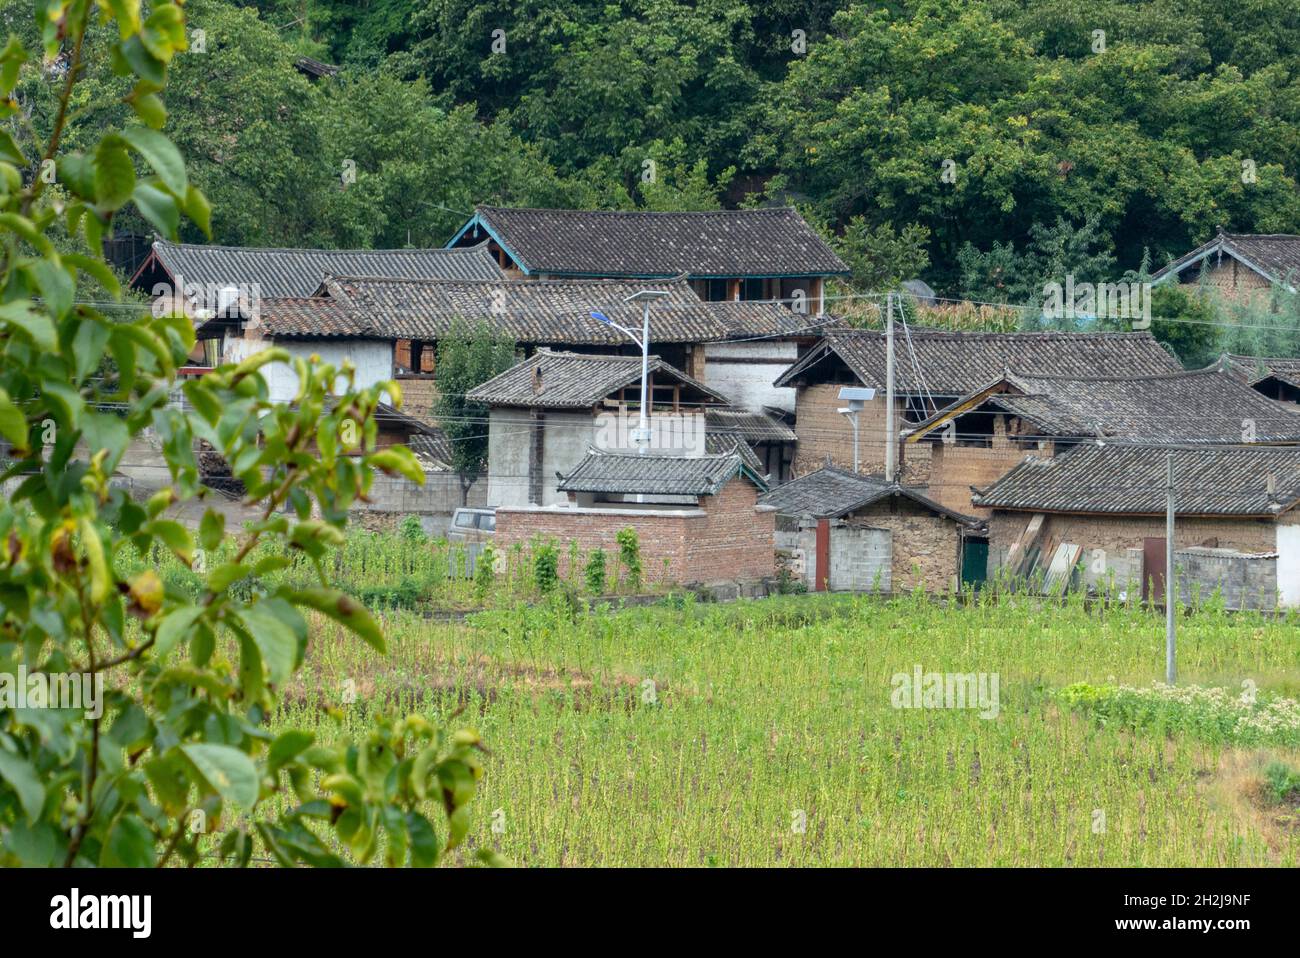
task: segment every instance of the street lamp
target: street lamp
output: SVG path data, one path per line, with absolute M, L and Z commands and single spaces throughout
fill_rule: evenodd
M 641 390 L 640 409 L 638 429 L 634 440 L 638 446 L 638 454 L 643 455 L 647 453 L 651 434 L 649 424 L 647 403 L 649 342 L 650 333 L 649 324 L 650 303 L 668 297 L 670 293 L 660 290 L 641 290 L 625 298 L 626 303 L 641 303 L 643 307 L 643 321 L 642 332 L 640 337 L 627 328 L 611 320 L 600 311 L 592 311 L 591 315 L 594 319 L 620 331 L 640 347 L 642 352 Z
M 875 396 L 875 389 L 862 387 L 841 387 L 837 398 L 848 402 L 848 406 L 836 409 L 838 413 L 847 417 L 852 425 L 854 438 L 854 473 L 859 472 L 859 443 L 858 414 L 863 408 L 865 402 L 872 401 Z

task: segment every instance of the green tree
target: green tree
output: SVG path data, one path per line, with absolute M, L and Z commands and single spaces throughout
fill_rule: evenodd
M 484 403 L 468 401 L 467 393 L 516 363 L 514 340 L 497 335 L 485 322 L 471 328 L 460 324 L 439 341 L 437 348 L 438 394 L 433 411 L 451 444 L 453 468 L 460 479 L 462 491 L 462 505 L 466 504 L 470 487 L 486 467 L 488 448 L 488 407 Z
M 360 603 L 330 586 L 325 561 L 342 539 L 349 507 L 370 489 L 376 469 L 422 481 L 421 469 L 404 447 L 377 449 L 375 412 L 382 399 L 401 404 L 395 382 L 357 390 L 352 367 L 293 361 L 300 388 L 295 406 L 271 403 L 262 368 L 291 358 L 274 347 L 184 384 L 184 406 L 168 399 L 195 336 L 188 318 L 150 315 L 111 319 L 75 295 L 83 275 L 114 292 L 118 282 L 100 258 L 100 240 L 118 212 L 132 208 L 165 234 L 175 236 L 182 215 L 206 233 L 210 208 L 162 126 L 161 92 L 170 66 L 187 48 L 186 22 L 180 5 L 154 2 L 146 17 L 138 2 L 35 2 L 45 64 L 63 56 L 57 104 L 47 137 L 34 132 L 21 147 L 8 131 L 0 132 L 0 430 L 13 461 L 0 478 L 14 484 L 0 505 L 0 671 L 7 693 L 0 702 L 0 865 L 137 866 L 195 863 L 207 852 L 242 866 L 256 853 L 286 865 L 341 865 L 337 846 L 364 863 L 382 846 L 387 864 L 432 865 L 463 840 L 478 776 L 477 735 L 469 729 L 450 734 L 419 717 L 379 718 L 359 741 L 317 742 L 305 731 L 266 732 L 280 690 L 302 663 L 319 616 L 335 620 L 377 651 L 385 649 L 381 628 Z M 206 510 L 197 539 L 167 511 L 201 492 L 194 447 L 203 439 L 226 460 L 261 518 L 228 535 L 220 512 Z M 135 120 L 93 132 L 76 129 L 79 83 L 91 55 L 110 57 Z M 110 481 L 128 444 L 150 428 L 160 439 L 171 482 L 143 503 Z M 231 557 L 204 571 L 201 598 L 167 588 L 152 567 L 130 576 L 120 572 L 131 558 L 166 549 L 193 566 L 197 548 Z M 244 599 L 241 585 L 284 566 L 283 556 L 255 557 L 264 542 L 303 551 L 315 564 L 321 581 L 308 589 L 285 586 Z M 13 37 L 0 55 L 0 115 L 10 119 L 19 107 L 9 95 L 23 75 L 47 70 Z M 14 679 L 68 692 L 76 680 L 83 708 L 14 707 Z M 57 217 L 81 250 L 60 252 L 48 238 Z M 46 195 L 46 161 L 54 163 L 65 196 L 56 204 Z M 442 834 L 425 815 L 430 803 L 445 810 Z M 88 36 L 92 15 L 102 19 L 95 43 Z

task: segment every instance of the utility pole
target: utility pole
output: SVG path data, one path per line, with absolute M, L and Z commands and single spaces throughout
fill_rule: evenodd
M 886 313 L 887 375 L 886 392 L 886 416 L 885 479 L 888 484 L 894 482 L 895 474 L 897 433 L 894 420 L 895 406 L 895 353 L 893 319 L 893 292 L 887 294 Z
M 650 336 L 650 302 L 667 298 L 670 294 L 666 291 L 645 289 L 637 292 L 623 299 L 627 303 L 640 303 L 643 307 L 643 323 L 640 337 L 626 327 L 614 322 L 601 312 L 593 310 L 590 314 L 592 318 L 621 332 L 640 348 L 642 353 L 640 403 L 638 426 L 634 439 L 637 445 L 638 455 L 647 455 L 652 434 L 648 417 L 651 398 L 648 394 L 648 367 Z
M 649 348 L 649 324 L 650 298 L 642 298 L 643 320 L 641 343 L 642 349 L 641 382 L 640 387 L 640 408 L 638 428 L 638 454 L 643 455 L 647 454 L 649 444 L 650 434 L 647 405 L 648 364 Z
M 1176 680 L 1175 594 L 1174 531 L 1175 503 L 1173 453 L 1167 453 L 1166 551 L 1166 568 L 1165 575 L 1166 597 L 1166 684 L 1173 686 Z

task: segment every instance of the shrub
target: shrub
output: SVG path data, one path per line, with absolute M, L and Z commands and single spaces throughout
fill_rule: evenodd
M 585 567 L 584 574 L 586 585 L 589 592 L 594 595 L 603 595 L 605 590 L 607 574 L 606 567 L 606 556 L 603 550 L 595 549 L 590 553 Z
M 548 594 L 554 590 L 559 580 L 558 571 L 558 550 L 554 542 L 549 541 L 544 543 L 535 543 L 533 550 L 533 577 L 535 586 L 542 594 Z
M 424 543 L 428 541 L 428 537 L 425 532 L 418 516 L 410 515 L 404 517 L 399 525 L 399 534 L 402 540 L 411 543 Z
M 474 575 L 474 596 L 480 602 L 484 600 L 492 590 L 496 577 L 496 552 L 491 544 L 486 544 L 478 557 Z
M 641 588 L 642 576 L 642 570 L 638 536 L 634 527 L 627 527 L 617 532 L 616 539 L 619 549 L 620 563 L 625 571 L 624 582 L 629 590 L 635 592 Z

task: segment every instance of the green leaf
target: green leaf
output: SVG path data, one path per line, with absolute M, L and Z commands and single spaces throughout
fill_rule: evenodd
M 289 677 L 294 667 L 297 648 L 297 639 L 295 627 L 282 617 L 286 610 L 293 615 L 298 615 L 284 600 L 264 600 L 248 608 L 236 610 L 234 614 L 256 645 L 267 671 L 268 679 L 273 685 L 280 685 Z
M 57 180 L 80 198 L 91 201 L 96 199 L 94 162 L 82 152 L 72 152 L 59 157 L 56 161 Z
M 204 194 L 191 184 L 186 193 L 183 207 L 186 216 L 200 228 L 209 239 L 212 235 L 211 226 L 211 205 Z
M 152 868 L 156 863 L 156 858 L 153 834 L 142 820 L 128 810 L 114 823 L 103 846 L 99 863 L 101 867 Z M 184 827 L 184 823 L 178 823 L 175 827 Z
M 201 546 L 208 551 L 216 550 L 221 542 L 224 535 L 225 519 L 224 514 L 208 508 L 204 514 L 200 522 L 199 539 Z
M 378 623 L 364 606 L 357 600 L 338 590 L 322 588 L 292 591 L 286 596 L 292 603 L 313 608 L 345 626 L 378 651 L 386 653 L 386 644 Z
M 144 123 L 155 129 L 161 129 L 165 124 L 167 115 L 164 103 L 158 95 L 153 93 L 149 93 L 138 96 L 131 101 L 132 108 Z
M 0 305 L 0 322 L 19 331 L 29 338 L 40 351 L 55 352 L 57 345 L 57 337 L 54 325 L 49 316 L 43 312 L 36 310 L 30 301 L 14 301 Z
M 396 445 L 367 456 L 367 463 L 389 475 L 401 475 L 422 486 L 425 481 L 425 474 L 412 452 L 404 446 Z
M 111 586 L 111 577 L 101 538 L 96 524 L 89 518 L 83 516 L 78 523 L 78 529 L 89 568 L 91 585 L 90 596 L 95 603 L 102 603 L 108 596 Z
M 177 521 L 159 519 L 148 524 L 143 531 L 147 533 L 158 537 L 184 561 L 188 564 L 192 561 L 194 544 L 190 532 Z
M 82 435 L 92 457 L 102 450 L 106 450 L 108 454 L 103 462 L 103 470 L 111 473 L 116 467 L 126 449 L 130 439 L 129 430 L 124 420 L 110 413 L 88 412 L 82 418 Z
M 132 198 L 140 213 L 166 237 L 172 239 L 177 238 L 180 220 L 180 212 L 175 198 L 157 187 L 146 183 L 141 183 L 135 187 Z
M 120 48 L 123 57 L 134 73 L 143 80 L 156 86 L 161 86 L 165 80 L 166 67 L 164 62 L 146 48 L 139 34 L 127 38 L 121 43 Z
M 11 160 L 17 167 L 23 167 L 27 165 L 27 160 L 16 143 L 11 133 L 7 130 L 0 128 L 0 158 Z
M 121 134 L 122 138 L 147 161 L 153 170 L 172 193 L 179 198 L 186 195 L 188 183 L 185 165 L 180 152 L 168 137 L 154 129 L 136 126 L 124 129 Z
M 268 770 L 273 773 L 305 751 L 314 742 L 314 737 L 311 733 L 301 730 L 289 730 L 277 737 L 270 747 L 267 760 Z
M 132 161 L 120 137 L 110 135 L 101 140 L 95 152 L 94 164 L 95 197 L 98 204 L 109 210 L 119 209 L 131 199 L 136 185 L 136 175 Z
M 29 433 L 28 424 L 21 410 L 13 403 L 8 394 L 0 388 L 0 435 L 12 445 L 20 453 L 24 454 L 29 451 Z
M 259 791 L 258 775 L 255 765 L 244 752 L 229 746 L 205 743 L 180 745 L 180 750 L 189 761 L 203 784 L 226 801 L 232 802 L 250 811 L 257 802 Z
M 45 790 L 38 778 L 35 770 L 31 763 L 14 754 L 0 750 L 0 778 L 4 778 L 16 792 L 20 803 L 30 823 L 35 823 L 42 809 L 45 798 Z
M 431 867 L 437 864 L 441 853 L 441 843 L 435 830 L 424 816 L 413 811 L 406 814 L 407 831 L 410 839 L 409 858 L 411 867 Z
M 202 614 L 204 610 L 202 606 L 184 606 L 173 610 L 165 615 L 159 624 L 155 634 L 154 655 L 159 658 L 165 657 L 186 635 L 194 623 Z
M 38 259 L 26 265 L 25 270 L 32 278 L 40 290 L 46 306 L 57 320 L 61 320 L 72 309 L 75 293 L 75 286 L 73 278 L 58 262 L 47 259 Z
M 92 319 L 79 323 L 72 343 L 75 366 L 74 375 L 79 382 L 99 367 L 110 333 L 109 327 Z

